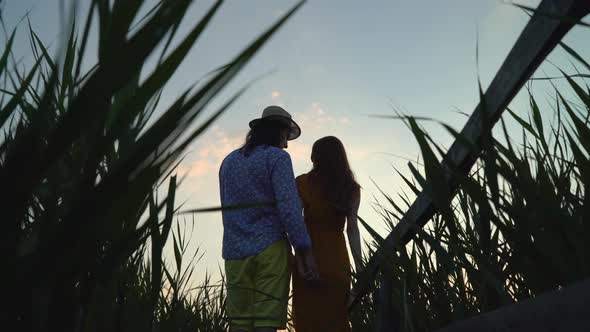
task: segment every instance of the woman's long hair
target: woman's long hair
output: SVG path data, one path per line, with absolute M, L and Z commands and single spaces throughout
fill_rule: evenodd
M 339 212 L 346 213 L 350 212 L 353 202 L 354 195 L 358 194 L 360 186 L 356 181 L 353 172 L 351 171 L 344 146 L 340 140 L 333 136 L 327 136 L 318 140 L 313 144 L 312 153 L 313 168 L 310 173 L 310 181 L 318 184 L 329 201 Z
M 282 121 L 278 120 L 270 120 L 264 119 L 248 132 L 245 142 L 241 149 L 241 150 L 247 157 L 257 146 L 262 145 L 278 146 L 281 141 L 281 131 L 290 128 L 289 125 Z

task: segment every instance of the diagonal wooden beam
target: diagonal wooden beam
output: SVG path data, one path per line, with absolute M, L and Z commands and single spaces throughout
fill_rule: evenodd
M 472 331 L 485 332 L 505 331 L 518 332 L 534 331 L 538 332 L 561 331 L 589 331 L 590 319 L 587 312 L 590 307 L 590 279 L 586 279 L 560 289 L 547 292 L 511 305 L 507 305 L 486 313 L 454 323 L 435 331 L 436 332 L 468 332 Z
M 452 192 L 456 192 L 460 184 L 461 177 L 466 176 L 481 152 L 478 144 L 485 133 L 490 130 L 499 119 L 502 113 L 525 83 L 568 31 L 582 18 L 590 12 L 590 0 L 543 0 L 522 32 L 476 108 L 463 128 L 460 135 L 475 148 L 470 148 L 463 142 L 455 141 L 443 158 L 447 183 Z M 365 293 L 380 268 L 380 264 L 400 246 L 407 244 L 416 233 L 417 229 L 423 227 L 432 217 L 437 212 L 432 199 L 426 192 L 422 191 L 394 229 L 386 238 L 369 261 L 365 269 L 357 274 L 358 281 L 353 288 L 354 296 L 349 306 L 350 309 Z

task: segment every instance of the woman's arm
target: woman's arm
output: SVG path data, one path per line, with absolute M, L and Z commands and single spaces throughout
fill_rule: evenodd
M 352 254 L 355 266 L 355 270 L 358 271 L 361 269 L 362 263 L 362 257 L 360 235 L 357 217 L 360 204 L 360 190 L 353 195 L 353 200 L 351 209 L 347 217 L 347 233 L 348 239 Z

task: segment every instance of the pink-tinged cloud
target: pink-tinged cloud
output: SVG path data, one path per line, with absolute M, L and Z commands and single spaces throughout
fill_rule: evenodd
M 281 93 L 279 91 L 275 90 L 271 92 L 271 99 L 275 100 L 281 97 Z
M 193 149 L 193 154 L 189 154 L 186 161 L 181 164 L 178 169 L 179 174 L 185 174 L 189 177 L 201 177 L 205 176 L 216 175 L 218 171 L 222 161 L 229 153 L 243 144 L 244 137 L 245 133 L 228 134 L 217 126 L 214 126 L 209 134 L 198 141 Z M 196 159 L 191 160 L 191 156 L 194 159 L 196 155 Z
M 222 161 L 230 152 L 241 146 L 244 142 L 246 131 L 229 133 L 215 124 L 206 135 L 196 142 L 192 151 L 178 169 L 179 174 L 184 174 L 192 178 L 204 178 L 210 176 L 216 176 Z M 334 115 L 318 102 L 314 102 L 302 112 L 296 112 L 292 113 L 295 121 L 301 126 L 303 134 L 301 138 L 290 142 L 287 151 L 295 164 L 302 165 L 310 164 L 311 146 L 315 140 L 328 134 L 336 126 L 348 125 L 350 121 L 348 117 Z M 270 98 L 276 99 L 274 105 L 280 105 L 281 92 L 273 90 Z M 355 151 L 353 159 L 361 159 L 365 157 L 362 153 Z
M 325 115 L 324 114 L 325 112 L 320 103 L 316 102 L 313 102 L 311 106 L 311 108 L 312 112 L 319 116 Z
M 338 116 L 332 112 L 326 109 L 324 105 L 319 102 L 312 102 L 308 108 L 302 112 L 297 112 L 293 114 L 295 120 L 301 126 L 302 130 L 307 137 L 312 136 L 321 137 L 323 133 L 328 129 L 333 129 L 337 126 L 345 125 L 349 125 L 351 120 L 347 117 Z
M 195 177 L 199 177 L 210 174 L 216 170 L 216 165 L 208 160 L 203 159 L 190 163 L 187 165 L 181 164 L 177 169 L 178 174 L 181 176 Z
M 190 178 L 204 178 L 217 175 L 222 161 L 230 152 L 242 146 L 244 141 L 245 133 L 230 134 L 218 128 L 213 128 L 212 132 L 201 140 L 196 143 L 193 154 L 189 154 L 187 158 L 177 169 L 179 175 L 186 175 Z M 308 163 L 311 153 L 311 145 L 299 140 L 295 140 L 289 142 L 287 151 L 290 155 L 294 163 Z M 191 161 L 191 156 L 197 157 Z
M 287 151 L 289 153 L 293 162 L 306 162 L 310 160 L 311 152 L 311 145 L 308 144 L 301 141 L 289 141 Z

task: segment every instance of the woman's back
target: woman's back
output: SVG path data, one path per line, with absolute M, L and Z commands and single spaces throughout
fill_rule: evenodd
M 329 201 L 318 183 L 314 183 L 308 173 L 300 176 L 296 179 L 298 191 L 303 202 L 304 216 L 304 220 L 312 241 L 312 248 L 317 262 L 320 275 L 322 279 L 328 278 L 332 281 L 339 281 L 348 284 L 350 281 L 350 264 L 344 236 L 344 229 L 346 221 L 346 215 L 335 208 Z
M 346 304 L 351 278 L 349 257 L 344 236 L 344 229 L 346 221 L 346 214 L 336 208 L 330 201 L 319 183 L 313 180 L 309 173 L 296 178 L 298 190 L 303 203 L 304 219 L 311 238 L 313 253 L 317 263 L 320 277 L 320 284 L 316 287 L 312 288 L 305 284 L 297 274 L 293 278 L 294 302 L 293 308 L 295 320 L 295 327 L 298 332 L 315 331 L 350 331 Z

